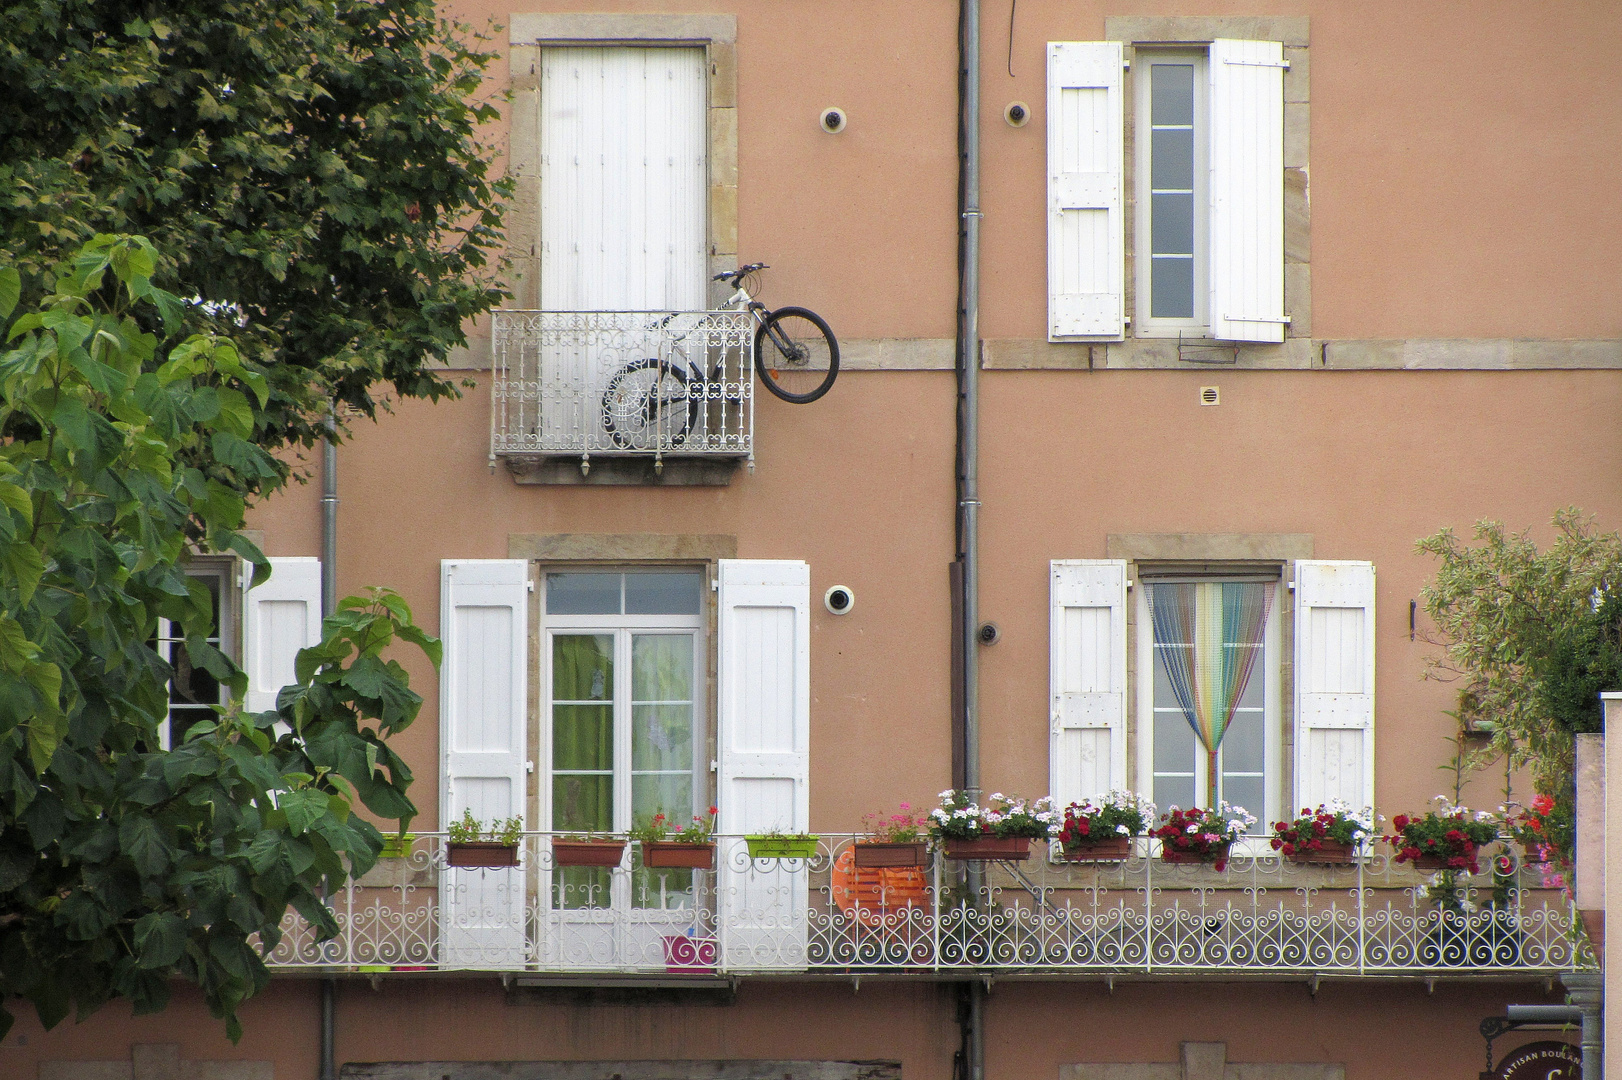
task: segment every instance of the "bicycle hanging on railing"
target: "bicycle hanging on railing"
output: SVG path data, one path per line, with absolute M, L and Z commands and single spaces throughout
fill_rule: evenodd
M 660 443 L 679 448 L 701 420 L 706 401 L 717 399 L 735 405 L 745 392 L 741 385 L 724 380 L 725 352 L 720 352 L 707 370 L 700 362 L 651 358 L 632 361 L 613 376 L 605 388 L 602 404 L 602 425 L 618 448 L 643 448 Z M 803 307 L 789 306 L 770 311 L 752 296 L 749 287 L 766 264 L 754 263 L 714 275 L 714 280 L 728 282 L 736 291 L 726 303 L 732 310 L 749 313 L 753 318 L 755 367 L 768 391 L 786 402 L 805 405 L 826 395 L 838 375 L 839 345 L 827 323 L 817 314 Z M 673 341 L 679 342 L 691 331 L 679 332 L 672 325 L 678 314 L 667 315 L 650 329 L 671 330 Z

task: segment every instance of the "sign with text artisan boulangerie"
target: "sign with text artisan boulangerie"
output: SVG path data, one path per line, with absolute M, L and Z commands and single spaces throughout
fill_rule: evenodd
M 1489 1074 L 1499 1080 L 1581 1080 L 1582 1075 L 1580 1050 L 1570 1043 L 1555 1041 L 1539 1041 L 1521 1047 L 1505 1056 L 1495 1073 Z

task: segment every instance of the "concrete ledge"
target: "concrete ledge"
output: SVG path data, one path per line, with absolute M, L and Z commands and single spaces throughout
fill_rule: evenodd
M 513 533 L 508 538 L 508 558 L 550 561 L 601 561 L 610 562 L 674 561 L 695 562 L 737 557 L 738 537 L 724 534 L 665 534 L 643 533 L 617 534 L 532 534 Z
M 735 44 L 737 34 L 736 16 L 728 14 L 678 14 L 516 13 L 510 16 L 509 41 L 510 45 L 595 43 L 600 44 L 632 44 L 652 42 L 701 44 L 711 42 Z
M 1414 339 L 1406 340 L 1360 340 L 1323 342 L 1323 366 L 1330 369 L 1467 370 L 1611 369 L 1622 368 L 1622 340 L 1505 339 Z
M 1172 533 L 1168 534 L 1107 534 L 1105 558 L 1144 561 L 1193 561 L 1214 562 L 1260 560 L 1282 561 L 1312 558 L 1314 550 L 1314 534 L 1220 533 Z
M 742 461 L 734 458 L 698 458 L 666 457 L 657 471 L 652 457 L 623 457 L 599 456 L 591 458 L 589 471 L 582 471 L 580 455 L 552 457 L 504 457 L 506 467 L 516 483 L 524 485 L 577 486 L 652 486 L 675 487 L 702 486 L 729 486 Z
M 956 370 L 956 343 L 954 339 L 858 339 L 840 342 L 840 367 L 842 371 L 881 370 Z
M 1310 18 L 1303 16 L 1114 16 L 1105 18 L 1105 40 L 1135 43 L 1200 43 L 1222 38 L 1279 41 L 1289 47 L 1301 48 L 1309 45 Z
M 711 1080 L 754 1080 L 763 1076 L 787 1080 L 902 1080 L 901 1063 L 890 1061 L 728 1060 L 670 1060 L 612 1061 L 555 1060 L 344 1063 L 340 1070 L 341 1080 L 611 1080 L 678 1080 L 701 1077 Z

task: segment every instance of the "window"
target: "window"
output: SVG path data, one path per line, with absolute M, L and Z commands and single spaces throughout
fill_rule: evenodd
M 1207 104 L 1208 58 L 1205 51 L 1138 51 L 1135 112 L 1138 122 L 1136 175 L 1140 178 L 1137 206 L 1139 333 L 1180 331 L 1198 337 L 1207 330 L 1207 230 L 1209 109 Z
M 551 831 L 589 833 L 623 832 L 661 812 L 681 823 L 709 805 L 704 760 L 703 673 L 707 670 L 701 612 L 703 575 L 695 570 L 634 572 L 557 572 L 545 574 L 546 732 L 548 790 L 541 793 Z M 557 909 L 620 907 L 667 909 L 691 905 L 693 871 L 636 869 L 628 882 L 606 869 L 571 868 L 553 873 L 552 902 Z
M 1147 675 L 1147 701 L 1142 702 L 1138 742 L 1140 783 L 1159 807 L 1213 806 L 1222 800 L 1245 808 L 1258 819 L 1253 832 L 1266 833 L 1268 822 L 1278 818 L 1283 735 L 1278 688 L 1278 655 L 1275 604 L 1279 581 L 1275 573 L 1269 580 L 1154 578 L 1144 581 L 1139 613 L 1140 681 Z
M 184 639 L 169 619 L 159 619 L 156 646 L 160 657 L 171 666 L 168 716 L 160 732 L 161 745 L 165 749 L 179 745 L 193 724 L 213 717 L 213 706 L 226 703 L 226 692 L 218 680 L 201 666 L 196 665 L 188 654 Z M 200 582 L 208 592 L 211 613 L 210 630 L 205 642 L 236 660 L 235 606 L 234 602 L 236 566 L 234 559 L 202 557 L 194 560 L 187 568 L 188 577 Z

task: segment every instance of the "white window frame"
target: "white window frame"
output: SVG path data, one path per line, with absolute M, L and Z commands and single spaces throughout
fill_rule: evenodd
M 1173 47 L 1139 46 L 1135 51 L 1132 75 L 1134 156 L 1134 228 L 1135 308 L 1132 325 L 1136 336 L 1146 338 L 1208 338 L 1210 330 L 1209 136 L 1210 132 L 1209 47 L 1182 45 Z M 1194 230 L 1193 283 L 1194 314 L 1192 318 L 1155 318 L 1149 314 L 1152 309 L 1151 194 L 1151 83 L 1147 69 L 1161 59 L 1193 62 L 1194 173 Z
M 1263 633 L 1264 647 L 1261 669 L 1264 680 L 1264 711 L 1265 807 L 1246 807 L 1257 819 L 1251 835 L 1234 846 L 1235 855 L 1271 855 L 1271 848 L 1267 838 L 1271 823 L 1287 810 L 1283 798 L 1290 778 L 1285 775 L 1287 722 L 1282 691 L 1283 673 L 1282 607 L 1292 601 L 1282 576 L 1277 582 Z M 1157 579 L 1135 581 L 1133 605 L 1136 630 L 1134 637 L 1136 683 L 1134 721 L 1130 742 L 1135 752 L 1137 792 L 1153 799 L 1154 781 L 1153 738 L 1155 666 L 1152 619 L 1149 611 L 1147 586 Z M 1210 804 L 1204 770 L 1195 768 L 1196 801 L 1202 806 Z M 1233 575 L 1191 573 L 1185 577 L 1165 576 L 1157 580 L 1222 580 Z
M 239 586 L 241 571 L 240 561 L 235 556 L 197 556 L 183 568 L 188 577 L 217 579 L 219 583 L 219 624 L 206 640 L 234 662 L 241 663 Z M 174 646 L 184 640 L 175 636 L 171 619 L 159 618 L 155 645 L 159 656 L 167 663 L 172 663 Z M 159 747 L 164 750 L 172 749 L 173 686 L 171 678 L 166 684 L 167 707 L 159 732 Z M 221 684 L 219 705 L 229 702 L 229 688 Z

